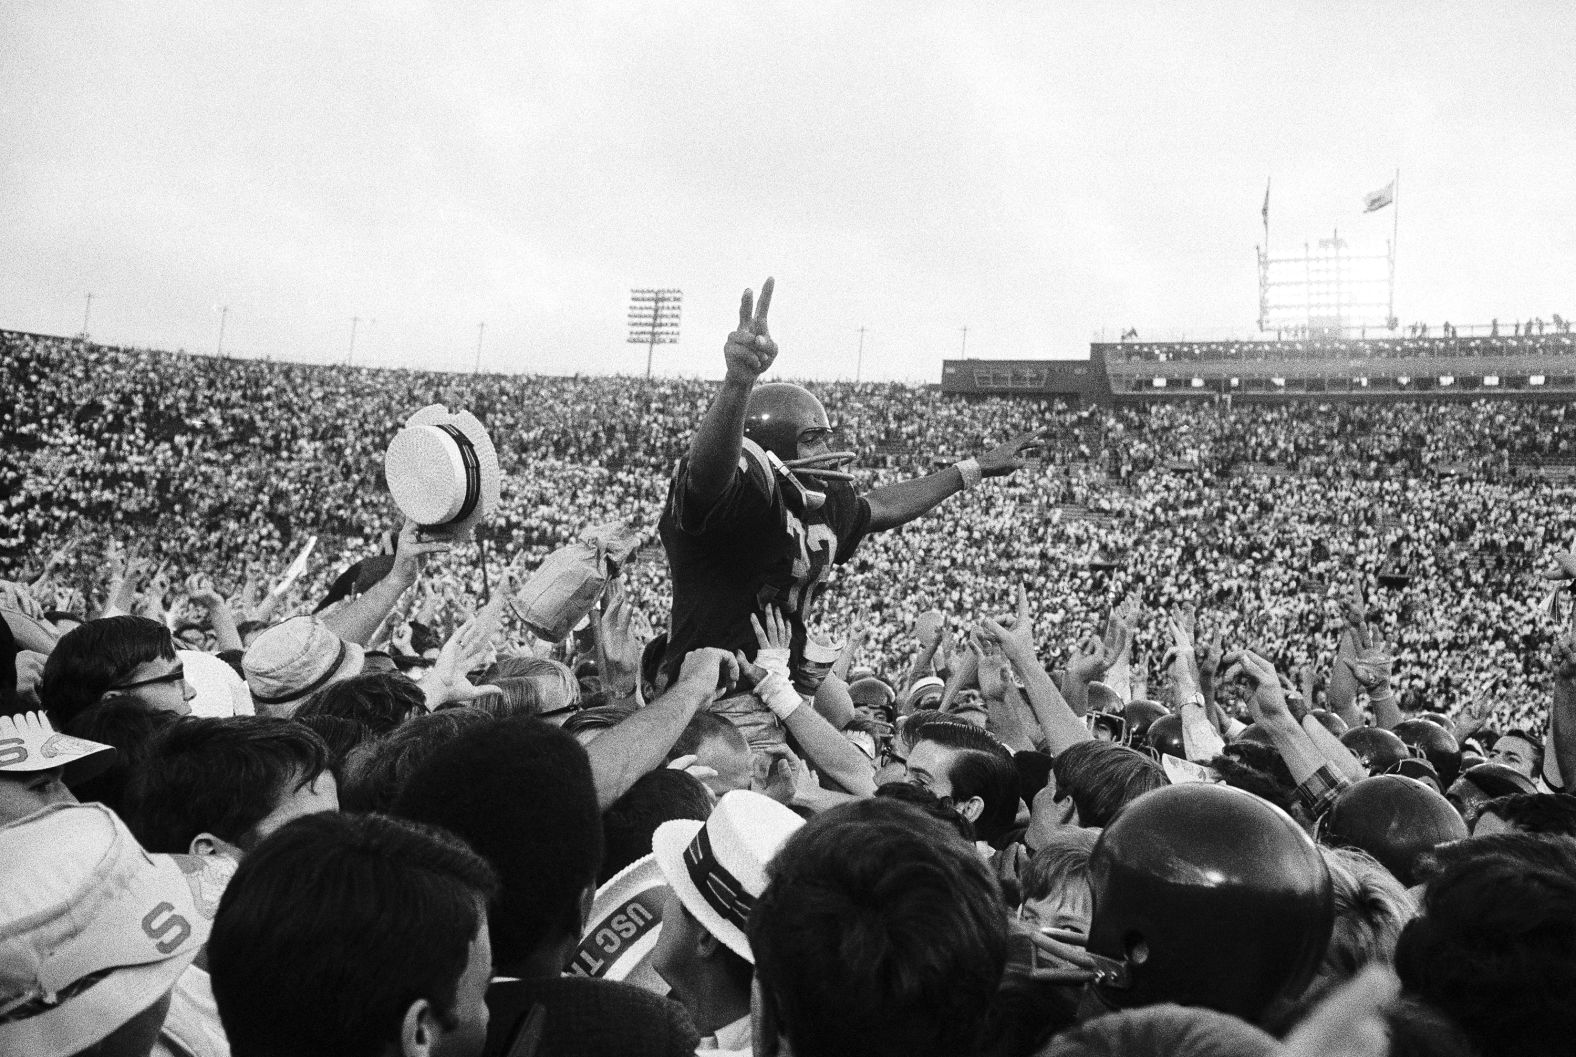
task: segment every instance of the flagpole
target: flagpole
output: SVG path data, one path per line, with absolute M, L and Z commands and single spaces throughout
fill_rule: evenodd
M 1265 237 L 1265 251 L 1267 257 L 1270 253 L 1269 226 L 1269 205 L 1272 180 L 1272 176 L 1267 177 L 1265 201 L 1263 212 L 1263 221 Z
M 1389 275 L 1389 316 L 1391 320 L 1395 319 L 1394 304 L 1394 292 L 1395 260 L 1398 238 L 1398 228 L 1399 168 L 1395 172 L 1392 190 L 1392 203 L 1393 223 L 1392 240 L 1390 250 Z

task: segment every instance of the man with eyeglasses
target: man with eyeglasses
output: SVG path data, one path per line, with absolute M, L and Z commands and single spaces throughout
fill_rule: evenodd
M 40 700 L 58 729 L 82 711 L 100 702 L 118 699 L 133 700 L 149 710 L 188 714 L 195 692 L 189 684 L 169 630 L 156 620 L 133 616 L 115 616 L 85 622 L 62 636 L 47 660 L 39 687 Z
M 791 665 L 797 672 L 805 659 L 806 622 L 835 564 L 848 562 L 865 534 L 897 527 L 924 515 L 952 495 L 1024 466 L 1026 451 L 1041 443 L 1037 433 L 1024 433 L 1005 444 L 923 478 L 881 486 L 861 496 L 845 468 L 856 454 L 831 449 L 836 430 L 819 400 L 805 388 L 789 383 L 755 384 L 776 359 L 777 347 L 766 327 L 774 280 L 767 278 L 757 301 L 748 289 L 741 298 L 739 326 L 725 342 L 726 377 L 674 473 L 659 528 L 674 583 L 670 631 L 663 669 L 671 678 L 690 651 L 708 646 L 755 655 L 757 643 L 749 617 L 770 604 L 784 608 L 792 628 Z

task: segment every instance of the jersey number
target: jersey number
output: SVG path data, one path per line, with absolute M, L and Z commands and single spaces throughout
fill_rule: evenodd
M 801 622 L 808 620 L 808 610 L 816 595 L 819 586 L 828 579 L 837 539 L 830 526 L 820 523 L 807 526 L 791 512 L 785 510 L 787 531 L 795 543 L 796 551 L 793 561 L 793 584 L 788 595 L 788 608 L 797 614 Z

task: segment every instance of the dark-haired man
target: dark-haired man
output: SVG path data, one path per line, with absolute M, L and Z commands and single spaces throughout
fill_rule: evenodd
M 169 630 L 156 620 L 133 616 L 115 616 L 85 622 L 62 636 L 47 659 L 39 687 L 40 700 L 57 729 L 62 728 L 81 711 L 103 700 L 132 699 L 149 709 L 188 714 L 195 692 L 185 678 L 185 672 Z
M 702 646 L 754 654 L 757 646 L 749 618 L 768 605 L 782 606 L 793 628 L 792 655 L 795 668 L 803 660 L 807 619 L 835 564 L 847 562 L 866 533 L 894 528 L 922 516 L 955 493 L 978 485 L 984 478 L 1009 474 L 1024 464 L 1024 452 L 1039 442 L 1032 432 L 927 477 L 883 486 L 861 496 L 854 491 L 849 474 L 837 468 L 853 459 L 853 453 L 831 451 L 834 429 L 820 401 L 805 388 L 789 383 L 756 384 L 778 355 L 766 323 L 774 282 L 768 278 L 757 302 L 748 289 L 741 299 L 739 326 L 725 342 L 726 377 L 674 474 L 659 528 L 675 586 L 664 670 L 673 675 L 686 654 Z
M 174 854 L 215 855 L 239 861 L 269 835 L 297 817 L 339 809 L 328 749 L 320 737 L 304 725 L 288 719 L 249 716 L 224 718 L 181 717 L 149 740 L 127 791 L 127 821 L 146 850 Z M 224 1039 L 209 973 L 201 959 L 186 969 L 177 983 L 154 1057 L 224 1057 Z
M 227 854 L 235 859 L 290 820 L 311 813 L 338 810 L 337 788 L 327 747 L 317 734 L 294 720 L 256 716 L 220 718 L 185 717 L 154 736 L 129 791 L 128 822 L 147 850 L 177 854 Z
M 486 995 L 492 1018 L 486 1050 L 487 1057 L 503 1057 L 524 1039 L 539 1036 L 542 1053 L 617 1053 L 658 1057 L 688 1057 L 700 1040 L 682 1006 L 621 982 L 563 974 L 579 943 L 603 851 L 598 800 L 587 753 L 571 734 L 533 718 L 511 718 L 463 732 L 437 748 L 407 779 L 394 804 L 394 814 L 444 828 L 460 836 L 490 863 L 500 878 L 500 893 L 489 924 L 498 976 Z M 700 651 L 712 655 L 697 676 L 690 661 L 668 695 L 712 694 L 719 680 L 720 651 Z
M 994 845 L 1010 833 L 1018 810 L 1017 771 L 1011 754 L 996 738 L 977 727 L 960 721 L 941 720 L 922 725 L 907 759 L 907 781 L 927 788 L 938 797 L 949 798 L 955 809 L 973 825 L 980 839 Z
M 858 801 L 817 815 L 791 836 L 767 867 L 769 884 L 749 915 L 748 938 L 755 960 L 761 1003 L 754 1053 L 759 1057 L 776 1054 L 784 1037 L 797 1057 L 855 1054 L 865 1057 L 946 1057 L 975 1052 L 990 1005 L 1000 985 L 1007 958 L 1007 913 L 996 881 L 975 851 L 951 828 L 911 806 L 885 797 Z
M 492 964 L 487 910 L 497 882 L 489 866 L 450 834 L 385 816 L 322 813 L 294 821 L 262 843 L 241 865 L 221 900 L 207 948 L 219 1010 L 233 1057 L 477 1057 L 487 1036 L 488 1012 L 484 998 Z
M 1533 736 L 1521 730 L 1512 730 L 1498 737 L 1492 748 L 1489 762 L 1497 763 L 1509 767 L 1537 783 L 1543 772 L 1544 749 Z

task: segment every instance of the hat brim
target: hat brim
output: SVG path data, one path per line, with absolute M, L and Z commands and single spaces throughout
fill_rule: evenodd
M 659 995 L 667 995 L 669 987 L 656 972 L 649 960 L 661 933 L 661 906 L 669 886 L 654 855 L 648 854 L 621 870 L 598 889 L 580 943 L 571 959 L 571 971 L 598 978 L 626 983 Z M 631 903 L 639 899 L 648 911 L 655 905 L 656 922 L 632 938 L 627 935 L 632 922 L 615 920 L 620 914 L 629 916 Z
M 423 530 L 429 537 L 462 541 L 472 537 L 476 525 L 495 513 L 501 502 L 501 469 L 496 449 L 484 425 L 468 411 L 449 413 L 443 405 L 430 405 L 414 413 L 406 422 L 405 427 L 447 425 L 459 430 L 467 439 L 476 453 L 479 473 L 480 495 L 472 513 L 462 520 L 436 525 L 422 525 Z
M 697 820 L 681 819 L 666 822 L 659 826 L 653 836 L 653 854 L 667 882 L 692 916 L 709 932 L 732 951 L 753 965 L 754 960 L 747 938 L 741 929 L 725 919 L 711 907 L 690 877 L 683 860 L 686 849 L 706 823 Z
M 144 904 L 151 894 L 162 896 L 173 917 L 184 918 L 193 929 L 169 957 L 154 961 L 114 967 L 101 979 L 76 995 L 37 1015 L 0 1024 L 0 1054 L 26 1054 L 30 1057 L 69 1057 L 97 1043 L 166 996 L 206 942 L 219 897 L 234 867 L 204 857 L 148 855 L 157 874 L 138 878 Z M 123 959 L 125 954 L 99 953 L 113 962 Z M 193 868 L 183 870 L 183 861 Z
M 340 681 L 354 677 L 365 669 L 365 650 L 363 646 L 346 640 L 344 656 L 331 675 L 325 678 L 312 690 L 293 697 L 259 702 L 249 680 L 246 684 L 249 696 L 252 700 L 254 707 L 261 710 L 256 714 L 271 715 L 288 715 L 318 691 Z
M 163 961 L 115 969 L 92 986 L 51 1009 L 31 1017 L 0 1024 L 0 1052 L 35 1057 L 69 1057 L 94 1045 L 165 997 L 196 956 L 201 945 L 192 945 L 191 949 Z

